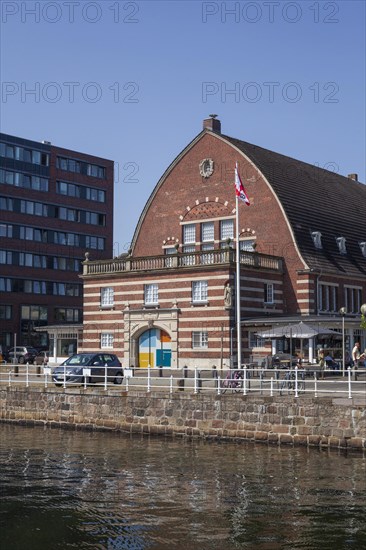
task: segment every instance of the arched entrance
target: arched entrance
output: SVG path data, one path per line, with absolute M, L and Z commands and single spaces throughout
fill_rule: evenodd
M 143 368 L 152 367 L 171 367 L 171 338 L 166 332 L 158 328 L 150 328 L 141 334 L 138 341 L 138 354 L 139 366 Z

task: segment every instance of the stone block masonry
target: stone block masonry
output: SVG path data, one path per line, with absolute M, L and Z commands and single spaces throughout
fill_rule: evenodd
M 311 399 L 307 398 L 246 396 L 232 395 L 221 396 L 204 394 L 188 395 L 178 392 L 168 395 L 131 391 L 127 393 L 115 390 L 92 389 L 93 391 L 74 388 L 62 392 L 55 388 L 42 389 L 38 388 L 19 389 L 15 388 L 3 388 L 0 392 L 0 421 L 32 425 L 39 424 L 77 429 L 113 430 L 133 434 L 160 435 L 166 436 L 237 441 L 246 440 L 271 443 L 362 450 L 366 449 L 366 406 L 364 399 L 324 398 Z

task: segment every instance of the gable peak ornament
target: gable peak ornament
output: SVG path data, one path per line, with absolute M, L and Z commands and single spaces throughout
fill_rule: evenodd
M 200 175 L 205 178 L 209 177 L 213 174 L 214 170 L 214 162 L 211 158 L 207 158 L 205 159 L 204 159 L 200 162 L 199 167 Z

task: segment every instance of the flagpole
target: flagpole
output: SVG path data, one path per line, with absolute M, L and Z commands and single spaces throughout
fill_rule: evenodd
M 241 319 L 240 296 L 240 260 L 239 237 L 239 204 L 238 197 L 236 194 L 236 294 L 236 311 L 237 333 L 237 363 L 239 370 L 241 367 Z

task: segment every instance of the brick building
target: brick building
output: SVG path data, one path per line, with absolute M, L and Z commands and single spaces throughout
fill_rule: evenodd
M 0 133 L 0 154 L 1 158 L 0 183 L 0 344 L 5 347 L 14 345 L 16 333 L 17 345 L 48 346 L 47 333 L 36 330 L 46 326 L 63 326 L 63 336 L 59 341 L 59 350 L 55 350 L 56 355 L 66 355 L 76 345 L 77 331 L 82 325 L 82 283 L 79 277 L 86 250 L 92 251 L 95 258 L 99 260 L 109 258 L 113 255 L 113 161 L 53 146 L 48 142 L 41 143 Z M 50 336 L 55 335 L 50 328 Z
M 236 162 L 252 205 L 239 207 L 239 236 L 241 275 L 240 292 L 243 360 L 286 349 L 286 340 L 260 341 L 255 332 L 290 321 L 304 320 L 320 326 L 341 330 L 342 320 L 338 309 L 346 306 L 348 314 L 343 318 L 348 348 L 357 338 L 365 345 L 365 334 L 360 329 L 360 307 L 366 300 L 366 186 L 358 182 L 356 175 L 345 177 L 222 134 L 220 121 L 214 117 L 205 120 L 203 131 L 176 157 L 158 182 L 143 210 L 137 225 L 129 254 L 105 261 L 95 261 L 92 253 L 84 263 L 84 316 L 83 349 L 113 348 L 126 364 L 181 367 L 185 365 L 207 367 L 229 365 L 236 351 L 235 308 L 235 207 L 234 170 Z M 313 359 L 318 342 L 313 339 L 304 345 L 304 353 Z

